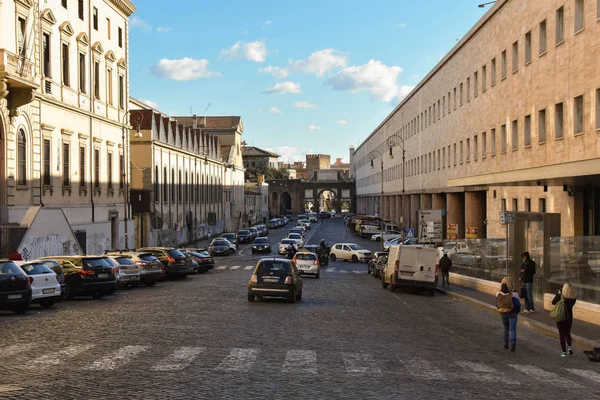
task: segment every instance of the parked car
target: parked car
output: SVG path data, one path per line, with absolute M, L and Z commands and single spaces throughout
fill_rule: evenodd
M 30 277 L 12 261 L 6 260 L 0 260 L 0 310 L 9 310 L 19 314 L 25 313 L 28 309 L 32 296 L 32 290 L 31 286 L 32 278 Z
M 299 270 L 293 261 L 279 258 L 261 258 L 255 267 L 248 283 L 248 301 L 253 302 L 257 296 L 258 298 L 267 297 L 286 297 L 288 301 L 293 303 L 302 299 L 302 281 Z
M 125 259 L 131 260 L 133 262 L 138 266 L 138 270 L 140 274 L 140 282 L 147 286 L 152 286 L 156 284 L 156 282 L 165 278 L 166 272 L 165 268 L 161 262 L 150 252 L 145 252 L 127 251 L 109 251 L 105 254 L 112 256 L 118 263 L 126 263 Z
M 260 237 L 265 236 L 268 234 L 268 230 L 266 226 L 264 225 L 258 225 L 254 227 L 257 229 L 257 230 Z
M 309 214 L 309 221 L 313 223 L 319 222 L 318 221 L 318 217 L 316 213 L 313 213 Z
M 236 233 L 224 233 L 220 236 L 225 239 L 226 239 L 230 242 L 237 246 L 238 246 L 238 239 Z
M 301 221 L 303 222 L 299 222 L 299 225 L 303 227 L 306 230 L 310 230 L 311 228 L 311 223 L 307 221 Z
M 302 238 L 304 238 L 305 231 L 303 227 L 295 227 L 291 229 L 288 235 L 289 237 L 289 234 L 296 233 L 300 235 L 301 235 Z
M 248 230 L 241 230 L 239 231 L 238 231 L 237 235 L 239 243 L 248 243 L 252 242 L 253 238 L 251 232 Z
M 330 257 L 332 261 L 336 261 L 336 259 L 350 260 L 353 262 L 368 261 L 371 257 L 371 253 L 369 250 L 361 249 L 357 244 L 351 243 L 339 243 L 332 246 L 330 253 Z
M 159 247 L 148 247 L 139 249 L 139 251 L 149 252 L 157 258 L 161 262 L 165 269 L 165 276 L 172 279 L 185 279 L 189 274 L 193 273 L 193 269 L 185 255 L 178 250 L 173 248 Z
M 61 297 L 61 288 L 55 272 L 47 266 L 41 260 L 33 261 L 15 261 L 15 264 L 19 266 L 31 279 L 31 284 L 30 282 L 32 292 L 31 301 L 32 304 L 38 304 L 44 308 L 51 308 Z
M 141 275 L 137 264 L 131 260 L 127 258 L 121 258 L 119 262 L 116 258 L 109 255 L 107 261 L 115 267 L 117 272 L 116 280 L 119 287 L 124 287 L 130 289 L 138 286 L 140 282 Z
M 227 241 L 229 246 L 232 251 L 232 253 L 236 251 L 237 251 L 238 247 L 237 245 L 231 242 L 226 239 L 222 239 Z
M 382 288 L 387 289 L 388 285 L 393 293 L 398 288 L 406 287 L 423 289 L 433 296 L 435 293 L 438 281 L 439 268 L 438 261 L 438 252 L 436 248 L 413 246 L 393 246 L 390 250 L 386 267 L 382 272 L 381 278 Z
M 228 255 L 233 253 L 234 251 L 230 245 L 232 244 L 225 239 L 216 238 L 212 240 L 208 248 L 209 253 L 213 256 L 218 255 Z
M 267 238 L 269 237 L 260 237 L 255 239 L 252 245 L 252 254 L 259 253 L 268 253 L 270 254 L 272 250 L 271 247 L 271 241 Z
M 297 247 L 297 241 L 293 239 L 289 239 L 285 238 L 279 242 L 278 247 L 278 254 L 286 254 L 287 250 L 287 248 L 291 245 L 293 245 Z
M 331 213 L 326 211 L 321 211 L 319 214 L 319 218 L 322 219 L 330 219 L 331 217 Z
M 388 253 L 384 251 L 376 251 L 378 252 L 374 252 L 371 258 L 368 262 L 368 272 L 369 274 L 373 274 L 375 267 L 376 263 L 377 263 L 380 256 L 387 256 Z
M 64 297 L 65 289 L 66 285 L 65 280 L 65 276 L 58 262 L 54 260 L 37 260 L 42 263 L 51 269 L 57 276 L 58 283 L 60 284 L 61 290 L 61 301 Z
M 389 239 L 396 238 L 401 238 L 402 236 L 402 232 L 398 231 L 385 231 L 384 230 L 383 235 L 380 233 L 374 234 L 370 237 L 372 241 L 376 241 L 378 242 L 382 240 L 382 235 L 384 241 Z
M 54 260 L 58 262 L 64 272 L 66 285 L 64 298 L 71 299 L 77 296 L 91 296 L 96 299 L 102 298 L 105 295 L 114 292 L 117 286 L 116 276 L 117 272 L 109 262 L 105 256 L 54 256 L 50 257 L 43 257 L 42 260 Z
M 304 243 L 302 235 L 298 233 L 289 233 L 287 239 L 295 240 L 298 247 L 302 247 Z
M 204 273 L 211 269 L 213 269 L 215 265 L 214 260 L 210 255 L 205 254 L 192 251 L 188 251 L 188 253 L 191 257 L 198 265 L 198 273 Z
M 302 251 L 297 252 L 295 256 L 292 260 L 296 265 L 301 275 L 308 274 L 312 275 L 319 280 L 320 276 L 320 266 L 317 254 L 311 252 L 300 250 Z
M 383 272 L 387 266 L 389 254 L 385 254 L 387 255 L 380 255 L 377 260 L 374 266 L 372 271 L 373 277 L 377 278 L 381 278 L 381 276 Z
M 196 259 L 188 251 L 179 249 L 186 258 L 191 266 L 193 271 L 193 273 L 199 273 L 200 271 L 200 266 Z M 202 271 L 206 273 L 206 270 Z
M 281 222 L 279 219 L 273 218 L 275 219 L 271 219 L 268 223 L 268 228 L 271 229 L 277 229 L 281 227 Z
M 258 234 L 260 233 L 259 232 L 256 227 L 250 227 L 246 229 L 251 233 L 252 237 L 252 241 L 253 240 L 261 235 Z

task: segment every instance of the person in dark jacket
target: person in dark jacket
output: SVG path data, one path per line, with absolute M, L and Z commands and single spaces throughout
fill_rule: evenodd
M 535 308 L 533 298 L 533 288 L 534 276 L 536 272 L 536 264 L 531 258 L 529 252 L 525 252 L 521 255 L 523 260 L 521 268 L 521 279 L 526 292 L 525 301 L 525 312 L 530 313 L 534 312 Z
M 571 334 L 570 333 L 573 321 L 573 308 L 576 302 L 576 295 L 575 290 L 570 283 L 565 283 L 562 288 L 555 297 L 552 302 L 553 305 L 557 304 L 562 298 L 564 300 L 566 315 L 566 320 L 557 322 L 557 326 L 559 333 L 559 338 L 562 350 L 561 356 L 565 357 L 568 355 L 573 355 Z
M 442 273 L 442 285 L 443 287 L 448 286 L 450 286 L 449 281 L 449 272 L 452 266 L 452 262 L 450 258 L 448 256 L 446 252 L 442 257 L 439 262 L 439 266 Z

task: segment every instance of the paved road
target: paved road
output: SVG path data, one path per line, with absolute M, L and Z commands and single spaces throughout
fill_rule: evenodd
M 581 355 L 563 359 L 557 341 L 521 327 L 516 354 L 502 349 L 500 318 L 448 297 L 382 290 L 378 281 L 366 274 L 366 265 L 334 261 L 319 279 L 305 278 L 303 300 L 293 305 L 276 299 L 247 303 L 246 286 L 250 273 L 248 269 L 259 257 L 242 253 L 217 259 L 217 270 L 181 281 L 160 283 L 154 287 L 119 292 L 114 296 L 97 300 L 85 299 L 62 303 L 49 310 L 35 308 L 24 317 L 0 312 L 0 399 L 104 399 L 118 396 L 123 399 L 355 399 L 487 399 L 492 397 L 539 399 L 600 399 L 600 368 Z M 323 237 L 330 243 L 349 240 L 376 249 L 376 244 L 346 235 L 341 222 L 331 220 L 320 224 L 310 241 L 317 244 Z M 289 228 L 270 233 L 275 243 Z

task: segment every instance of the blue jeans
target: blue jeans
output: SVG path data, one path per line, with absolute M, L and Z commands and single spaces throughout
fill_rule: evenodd
M 533 283 L 531 282 L 529 283 L 525 283 L 523 284 L 526 292 L 525 303 L 525 309 L 529 311 L 531 310 L 535 310 L 535 308 L 533 298 Z
M 516 337 L 517 313 L 509 313 L 507 314 L 501 314 L 502 320 L 504 327 L 504 334 L 503 339 L 504 341 L 504 345 L 508 345 L 509 341 L 509 332 L 510 334 L 510 344 L 516 344 Z

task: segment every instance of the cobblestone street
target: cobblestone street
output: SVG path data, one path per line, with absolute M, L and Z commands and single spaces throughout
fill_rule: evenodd
M 189 276 L 186 280 L 161 282 L 154 287 L 125 290 L 99 300 L 83 299 L 61 303 L 48 311 L 35 306 L 24 316 L 0 312 L 0 399 L 102 399 L 118 397 L 124 399 L 229 399 L 338 398 L 461 399 L 470 398 L 587 399 L 600 398 L 600 369 L 577 350 L 575 357 L 561 358 L 557 341 L 520 326 L 516 354 L 502 349 L 501 319 L 470 305 L 439 294 L 433 297 L 418 293 L 383 291 L 380 282 L 366 273 L 366 265 L 335 261 L 322 271 L 320 279 L 304 278 L 304 299 L 292 305 L 282 300 L 265 300 L 249 303 L 246 297 L 250 269 L 261 256 L 251 256 L 246 245 L 234 256 L 215 258 L 216 268 L 206 274 Z M 348 241 L 376 250 L 377 244 L 346 233 L 340 219 L 313 225 L 311 244 L 325 238 L 329 244 Z M 290 229 L 290 225 L 269 234 L 274 244 Z

